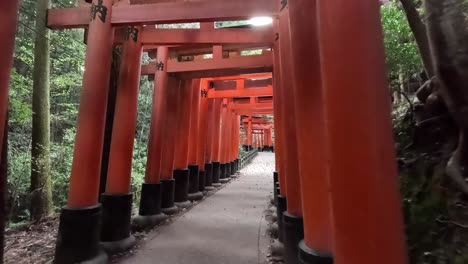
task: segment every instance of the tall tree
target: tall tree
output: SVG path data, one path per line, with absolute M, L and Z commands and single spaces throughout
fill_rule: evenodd
M 38 0 L 36 8 L 36 23 L 35 30 L 36 32 L 34 58 L 33 88 L 32 111 L 32 148 L 31 181 L 31 220 L 37 221 L 53 213 L 53 206 L 50 173 L 50 100 L 49 96 L 50 92 L 49 80 L 50 70 L 50 33 L 45 24 L 46 18 L 46 13 L 49 6 L 49 0 Z
M 468 107 L 468 91 L 467 87 L 468 79 L 468 23 L 466 19 L 466 13 L 468 9 L 468 0 L 425 0 L 425 7 L 427 26 L 431 50 L 434 60 L 435 70 L 440 87 L 441 94 L 444 99 L 446 105 L 459 129 L 459 133 L 458 146 L 452 155 L 447 165 L 446 172 L 457 184 L 460 189 L 468 196 L 468 186 L 466 179 L 468 176 L 468 119 L 467 115 Z
M 413 33 L 415 37 L 421 56 L 422 61 L 428 78 L 430 78 L 434 76 L 433 64 L 427 35 L 425 26 L 413 0 L 400 0 L 406 15 L 408 22 Z

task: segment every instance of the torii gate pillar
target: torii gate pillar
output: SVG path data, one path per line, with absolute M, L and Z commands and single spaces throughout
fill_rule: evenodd
M 189 143 L 189 134 L 191 115 L 190 111 L 192 102 L 192 95 L 193 91 L 192 86 L 192 80 L 185 81 L 181 81 L 179 94 L 178 107 L 178 124 L 176 132 L 176 142 L 174 156 L 174 177 L 176 186 L 175 189 L 175 203 L 180 207 L 186 207 L 190 205 L 190 202 L 188 201 L 189 183 L 188 157 Z
M 203 197 L 203 193 L 199 191 L 200 183 L 200 168 L 198 164 L 198 153 L 199 143 L 199 139 L 200 135 L 198 130 L 200 113 L 200 102 L 201 92 L 200 79 L 193 79 L 192 82 L 192 99 L 190 112 L 191 112 L 189 135 L 188 165 L 189 173 L 189 191 L 188 198 L 192 201 L 197 200 L 201 200 Z
M 13 53 L 15 38 L 18 7 L 18 0 L 12 0 L 8 1 L 2 1 L 0 4 L 0 31 L 2 34 L 3 39 L 0 43 L 0 57 L 4 60 L 0 64 L 0 206 L 4 207 L 5 200 L 6 184 L 7 176 L 6 169 L 6 145 L 8 96 L 11 67 L 13 60 Z M 4 239 L 4 232 L 5 214 L 0 215 L 0 242 L 2 246 Z M 0 263 L 3 259 L 3 246 L 0 250 Z M 2 168 L 2 164 L 5 165 L 5 168 Z
M 71 171 L 67 206 L 63 208 L 61 212 L 55 256 L 55 263 L 60 264 L 90 261 L 94 263 L 107 263 L 107 255 L 101 251 L 99 243 L 101 230 L 101 206 L 98 202 L 99 186 L 99 181 L 104 133 L 110 69 L 113 40 L 113 31 L 111 23 L 113 0 L 92 0 L 95 7 L 91 11 L 91 20 L 89 24 L 85 65 L 80 103 L 77 129 L 72 167 Z
M 128 27 L 127 32 L 127 39 L 123 45 L 123 52 L 116 99 L 112 138 L 110 146 L 110 150 L 105 191 L 101 196 L 101 202 L 103 207 L 102 232 L 101 239 L 105 248 L 112 249 L 117 248 L 123 251 L 133 246 L 137 242 L 130 232 L 133 198 L 130 188 L 132 165 L 134 138 L 137 120 L 138 91 L 139 87 L 142 51 L 142 46 L 138 39 L 141 28 Z
M 291 52 L 292 49 L 290 40 L 289 23 L 289 7 L 285 7 L 279 16 L 279 33 L 281 68 L 281 76 L 280 97 L 282 108 L 282 116 L 286 117 L 283 123 L 283 134 L 287 141 L 282 146 L 284 169 L 283 175 L 286 179 L 287 205 L 287 209 L 282 216 L 283 240 L 285 251 L 285 264 L 294 264 L 298 262 L 298 245 L 304 236 L 303 220 L 302 213 L 301 188 L 299 171 L 298 144 L 296 133 L 297 126 L 295 117 L 294 88 L 295 85 L 293 75 Z
M 139 214 L 135 219 L 135 223 L 141 227 L 153 226 L 166 219 L 162 212 L 162 196 L 161 173 L 162 157 L 164 156 L 162 152 L 164 139 L 164 125 L 167 124 L 165 119 L 167 114 L 167 110 L 166 105 L 168 89 L 168 81 L 167 64 L 169 53 L 168 47 L 160 46 L 157 50 L 156 60 L 160 66 L 156 68 L 152 104 L 152 109 L 149 138 L 148 143 L 147 161 L 145 175 L 145 181 L 142 186 L 140 203 Z

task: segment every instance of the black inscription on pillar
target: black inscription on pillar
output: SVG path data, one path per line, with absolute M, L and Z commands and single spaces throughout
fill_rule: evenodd
M 157 70 L 160 71 L 164 71 L 164 63 L 161 61 L 160 60 L 157 64 Z
M 209 82 L 210 88 L 214 88 L 214 82 L 212 81 Z
M 138 41 L 138 37 L 139 31 L 137 28 L 133 27 L 127 27 L 127 31 L 126 33 L 125 40 L 129 40 L 130 38 L 134 40 L 134 42 L 136 42 Z
M 205 89 L 202 89 L 201 92 L 201 96 L 205 98 L 207 97 L 208 93 L 209 92 Z
M 98 4 L 97 5 L 93 3 L 91 7 L 91 19 L 93 22 L 96 18 L 96 15 L 99 14 L 100 21 L 101 20 L 104 24 L 106 21 L 106 20 L 108 9 L 107 7 L 103 5 L 103 0 L 98 0 Z
M 288 0 L 281 0 L 281 10 L 279 11 L 281 11 L 287 6 L 288 2 Z
M 278 41 L 279 39 L 279 33 L 276 33 L 275 36 L 275 41 Z

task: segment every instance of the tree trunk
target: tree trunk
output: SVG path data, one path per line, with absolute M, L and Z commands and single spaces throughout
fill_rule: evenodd
M 468 196 L 468 185 L 466 181 L 468 162 L 468 91 L 467 87 L 468 79 L 468 38 L 467 23 L 464 12 L 468 6 L 465 0 L 442 1 L 440 0 L 425 0 L 426 23 L 429 35 L 431 51 L 434 61 L 434 68 L 436 72 L 441 94 L 447 107 L 455 121 L 460 131 L 458 146 L 448 163 L 446 172 L 454 181 L 463 192 Z
M 49 0 L 38 0 L 36 10 L 36 35 L 35 44 L 33 81 L 32 118 L 32 153 L 31 176 L 31 220 L 37 221 L 53 213 L 53 207 L 51 183 L 50 170 L 50 101 L 49 97 L 50 89 L 49 85 L 50 65 L 50 44 L 49 42 L 50 34 L 45 24 L 46 18 L 46 12 L 49 6 Z
M 4 130 L 4 134 L 3 139 L 0 138 L 3 142 L 2 150 L 0 148 L 0 247 L 1 245 L 0 252 L 0 263 L 3 263 L 4 247 L 4 233 L 7 211 L 6 207 L 7 189 L 7 176 L 8 144 L 8 116 L 5 121 L 6 122 Z
M 429 80 L 431 78 L 434 76 L 434 72 L 432 59 L 430 51 L 429 42 L 427 37 L 426 30 L 425 26 L 421 19 L 420 15 L 415 6 L 413 0 L 400 0 L 403 7 L 410 27 L 415 37 L 418 46 L 425 71 Z

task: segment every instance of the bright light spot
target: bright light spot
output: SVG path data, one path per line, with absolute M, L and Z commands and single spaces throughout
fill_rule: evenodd
M 254 26 L 263 26 L 267 25 L 272 24 L 273 20 L 271 17 L 254 17 L 249 20 L 248 23 Z

